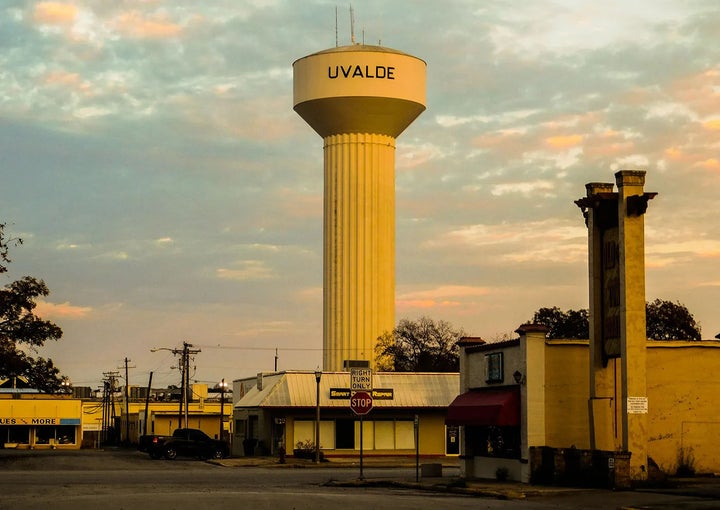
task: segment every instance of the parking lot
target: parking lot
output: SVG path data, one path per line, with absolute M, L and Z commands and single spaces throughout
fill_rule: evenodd
M 481 499 L 482 508 L 495 509 L 525 508 L 535 510 L 585 508 L 589 509 L 624 508 L 683 508 L 694 509 L 717 508 L 720 495 L 718 479 L 689 480 L 672 490 L 619 492 L 530 486 L 526 484 L 501 484 L 493 480 L 456 486 L 457 472 L 453 469 L 444 469 L 442 478 L 424 479 L 415 484 L 416 471 L 409 462 L 393 467 L 386 462 L 369 461 L 360 480 L 358 466 L 350 462 L 329 462 L 318 466 L 311 462 L 280 465 L 273 459 L 227 459 L 223 461 L 201 461 L 193 459 L 154 460 L 139 451 L 118 449 L 103 451 L 91 450 L 69 451 L 0 451 L 0 510 L 21 509 L 118 509 L 151 504 L 154 510 L 189 508 L 199 504 L 204 509 L 236 508 L 241 505 L 256 509 L 300 508 L 385 509 L 395 510 L 429 508 L 477 509 Z

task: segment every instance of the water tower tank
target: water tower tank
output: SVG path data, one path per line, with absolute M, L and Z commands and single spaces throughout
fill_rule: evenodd
M 395 325 L 395 140 L 426 107 L 426 63 L 420 59 L 402 52 L 378 46 L 350 45 L 325 50 L 297 60 L 294 64 L 294 109 L 324 140 L 324 279 L 323 370 L 341 371 L 346 360 L 366 360 L 373 364 L 376 339 L 384 333 L 392 331 Z

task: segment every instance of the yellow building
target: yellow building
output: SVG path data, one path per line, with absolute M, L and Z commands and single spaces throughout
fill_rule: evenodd
M 82 401 L 67 395 L 48 395 L 39 393 L 35 390 L 9 389 L 0 391 L 0 448 L 39 449 L 80 449 L 82 434 Z
M 178 401 L 160 401 L 155 397 L 150 399 L 140 398 L 137 392 L 129 392 L 130 398 L 126 405 L 123 392 L 115 392 L 109 402 L 94 398 L 76 398 L 68 394 L 43 394 L 34 389 L 20 388 L 0 388 L 0 448 L 39 449 L 67 449 L 96 448 L 106 444 L 137 444 L 140 433 L 171 435 L 176 428 L 185 427 L 201 429 L 211 437 L 220 437 L 230 441 L 232 428 L 232 399 L 230 391 L 217 396 L 208 394 L 207 385 L 193 385 L 194 399 L 181 412 Z
M 499 467 L 507 469 L 511 478 L 528 482 L 531 476 L 530 447 L 587 450 L 591 448 L 589 359 L 588 340 L 546 340 L 543 326 L 526 325 L 518 329 L 519 338 L 499 343 L 488 343 L 468 338 L 461 341 L 461 396 L 448 407 L 448 423 L 461 426 L 461 470 L 469 478 L 494 478 Z M 720 382 L 713 376 L 720 366 L 720 341 L 648 341 L 646 345 L 647 364 L 648 436 L 647 456 L 665 473 L 673 474 L 681 467 L 691 467 L 698 473 L 720 473 L 720 450 L 716 445 L 720 432 L 720 413 L 716 405 Z M 601 404 L 615 411 L 622 396 L 617 391 L 604 396 Z M 604 425 L 612 431 L 619 426 L 615 418 Z M 620 360 L 609 360 L 610 367 Z
M 106 423 L 113 428 L 118 442 L 123 443 L 137 444 L 141 434 L 171 435 L 175 429 L 184 427 L 200 429 L 211 437 L 222 437 L 229 440 L 232 414 L 232 397 L 230 392 L 225 392 L 221 395 L 209 393 L 207 384 L 193 384 L 191 392 L 192 397 L 187 406 L 180 406 L 180 401 L 167 399 L 169 390 L 152 390 L 148 399 L 145 388 L 130 387 L 129 398 L 126 406 L 124 391 L 114 396 L 112 404 L 115 408 L 108 412 L 105 405 Z M 103 406 L 101 401 L 84 401 L 83 410 L 85 432 L 100 431 L 103 415 Z M 108 420 L 107 414 L 111 414 L 113 418 Z
M 318 404 L 320 409 L 319 437 L 321 450 L 325 456 L 359 456 L 361 418 L 350 409 L 350 372 L 322 372 L 318 383 L 314 372 L 290 371 L 269 374 L 258 374 L 257 378 L 234 381 L 234 389 L 237 399 L 234 409 L 235 426 L 233 444 L 233 456 L 276 454 L 282 445 L 290 456 L 298 445 L 314 445 Z M 362 420 L 363 453 L 369 455 L 415 455 L 417 448 L 420 455 L 433 456 L 458 454 L 457 428 L 444 424 L 447 406 L 458 393 L 458 373 L 374 373 L 373 378 L 373 408 Z

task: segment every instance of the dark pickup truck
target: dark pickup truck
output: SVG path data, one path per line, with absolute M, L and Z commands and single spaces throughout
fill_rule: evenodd
M 229 457 L 229 445 L 225 442 L 211 438 L 202 431 L 197 429 L 181 428 L 174 431 L 172 436 L 144 435 L 139 438 L 139 450 L 147 452 L 152 459 L 159 459 L 163 457 L 170 460 L 175 459 L 178 455 L 183 456 L 197 457 L 201 459 L 217 459 Z

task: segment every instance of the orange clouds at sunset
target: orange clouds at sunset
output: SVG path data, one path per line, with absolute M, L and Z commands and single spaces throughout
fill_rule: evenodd
M 396 300 L 396 306 L 398 310 L 405 311 L 412 309 L 427 309 L 436 308 L 455 307 L 460 305 L 460 303 L 456 301 L 440 301 L 425 299 L 427 300 Z
M 703 161 L 698 162 L 696 165 L 709 170 L 720 171 L 720 160 L 714 158 L 710 158 Z
M 574 134 L 572 135 L 566 135 L 554 136 L 546 138 L 546 143 L 551 147 L 557 149 L 564 149 L 576 146 L 580 144 L 583 140 L 583 136 L 579 134 Z
M 82 319 L 86 317 L 92 312 L 92 308 L 72 305 L 68 302 L 59 303 L 57 304 L 44 301 L 38 301 L 35 311 L 37 315 L 46 320 L 69 319 Z
M 164 38 L 177 36 L 182 31 L 180 26 L 167 20 L 161 16 L 147 17 L 136 11 L 131 11 L 120 16 L 117 21 L 117 27 L 120 32 L 133 37 L 142 38 Z
M 71 4 L 55 2 L 41 2 L 36 5 L 33 14 L 33 19 L 37 22 L 44 24 L 64 24 L 73 22 L 76 18 L 78 13 L 77 7 Z

